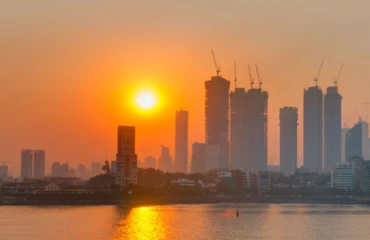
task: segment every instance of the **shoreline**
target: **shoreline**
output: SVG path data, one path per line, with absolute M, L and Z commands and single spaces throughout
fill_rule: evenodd
M 135 197 L 123 200 L 45 200 L 31 200 L 11 202 L 0 202 L 0 206 L 75 206 L 93 206 L 104 205 L 127 206 L 158 205 L 166 205 L 183 204 L 185 205 L 202 204 L 238 203 L 261 204 L 323 204 L 346 205 L 370 205 L 370 199 L 364 199 L 349 197 L 259 197 L 255 196 L 251 197 L 239 196 L 225 196 L 223 197 L 212 196 L 208 197 Z

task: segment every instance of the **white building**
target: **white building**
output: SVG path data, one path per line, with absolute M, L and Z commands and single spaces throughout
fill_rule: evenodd
M 331 183 L 333 188 L 343 189 L 347 190 L 348 189 L 352 189 L 353 187 L 354 173 L 354 169 L 352 164 L 347 162 L 343 163 L 337 163 L 332 170 L 332 179 Z
M 118 140 L 116 160 L 116 166 L 117 170 L 116 175 L 116 184 L 122 186 L 126 186 L 132 184 L 137 184 L 137 156 L 135 152 L 135 127 L 129 126 L 118 126 Z
M 261 171 L 257 173 L 257 187 L 259 194 L 263 194 L 267 193 L 270 189 L 270 186 L 271 184 L 269 172 L 265 171 Z
M 242 175 L 243 187 L 245 189 L 251 189 L 252 187 L 252 179 L 253 175 L 252 171 L 248 170 L 244 170 L 242 174 L 244 175 Z
M 172 180 L 171 183 L 172 185 L 183 186 L 194 187 L 196 184 L 197 183 L 193 180 L 186 179 L 182 178 L 183 179 Z

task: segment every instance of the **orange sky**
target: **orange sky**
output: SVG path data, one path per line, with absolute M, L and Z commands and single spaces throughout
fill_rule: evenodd
M 269 93 L 269 159 L 276 164 L 279 160 L 278 112 L 280 107 L 287 105 L 299 107 L 299 163 L 302 163 L 302 118 L 303 88 L 314 84 L 313 80 L 321 61 L 325 60 L 319 84 L 324 88 L 332 84 L 333 77 L 337 75 L 341 64 L 345 65 L 338 85 L 343 97 L 343 122 L 352 125 L 358 118 L 358 114 L 365 116 L 366 106 L 361 102 L 369 102 L 370 76 L 367 65 L 370 61 L 370 34 L 367 30 L 370 18 L 367 11 L 370 5 L 367 1 L 358 1 L 354 4 L 347 1 L 312 1 L 301 3 L 286 0 L 276 1 L 246 1 L 242 0 L 224 1 L 173 1 L 167 0 L 149 1 L 115 1 L 108 3 L 101 1 L 62 1 L 56 4 L 46 0 L 18 1 L 4 0 L 0 12 L 0 134 L 0 159 L 9 161 L 15 175 L 19 174 L 20 152 L 22 148 L 46 149 L 48 173 L 52 161 L 67 161 L 74 167 L 78 162 L 87 163 L 104 159 L 107 150 L 109 159 L 115 159 L 117 125 L 135 125 L 137 129 L 137 152 L 140 160 L 149 155 L 159 156 L 161 144 L 169 146 L 174 156 L 174 127 L 175 111 L 181 107 L 189 111 L 189 149 L 194 141 L 204 141 L 204 81 L 209 79 L 215 72 L 211 52 L 213 47 L 224 78 L 233 79 L 233 60 L 237 62 L 238 86 L 249 86 L 247 64 L 258 64 L 264 87 Z M 160 91 L 163 104 L 154 113 L 144 114 L 133 111 L 127 104 L 133 91 L 144 86 L 152 86 Z

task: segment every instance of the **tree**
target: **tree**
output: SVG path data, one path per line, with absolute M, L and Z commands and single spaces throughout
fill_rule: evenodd
M 103 172 L 105 172 L 105 174 L 110 174 L 111 170 L 110 171 L 110 166 L 108 161 L 105 161 L 104 165 L 102 167 Z

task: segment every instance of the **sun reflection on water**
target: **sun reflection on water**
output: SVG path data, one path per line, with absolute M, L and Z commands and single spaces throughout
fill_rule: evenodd
M 121 240 L 125 239 L 132 240 L 139 240 L 166 239 L 166 230 L 164 222 L 163 215 L 158 214 L 158 208 L 153 206 L 148 207 L 143 207 L 133 208 L 125 219 L 121 220 L 117 226 L 117 232 L 115 240 Z

